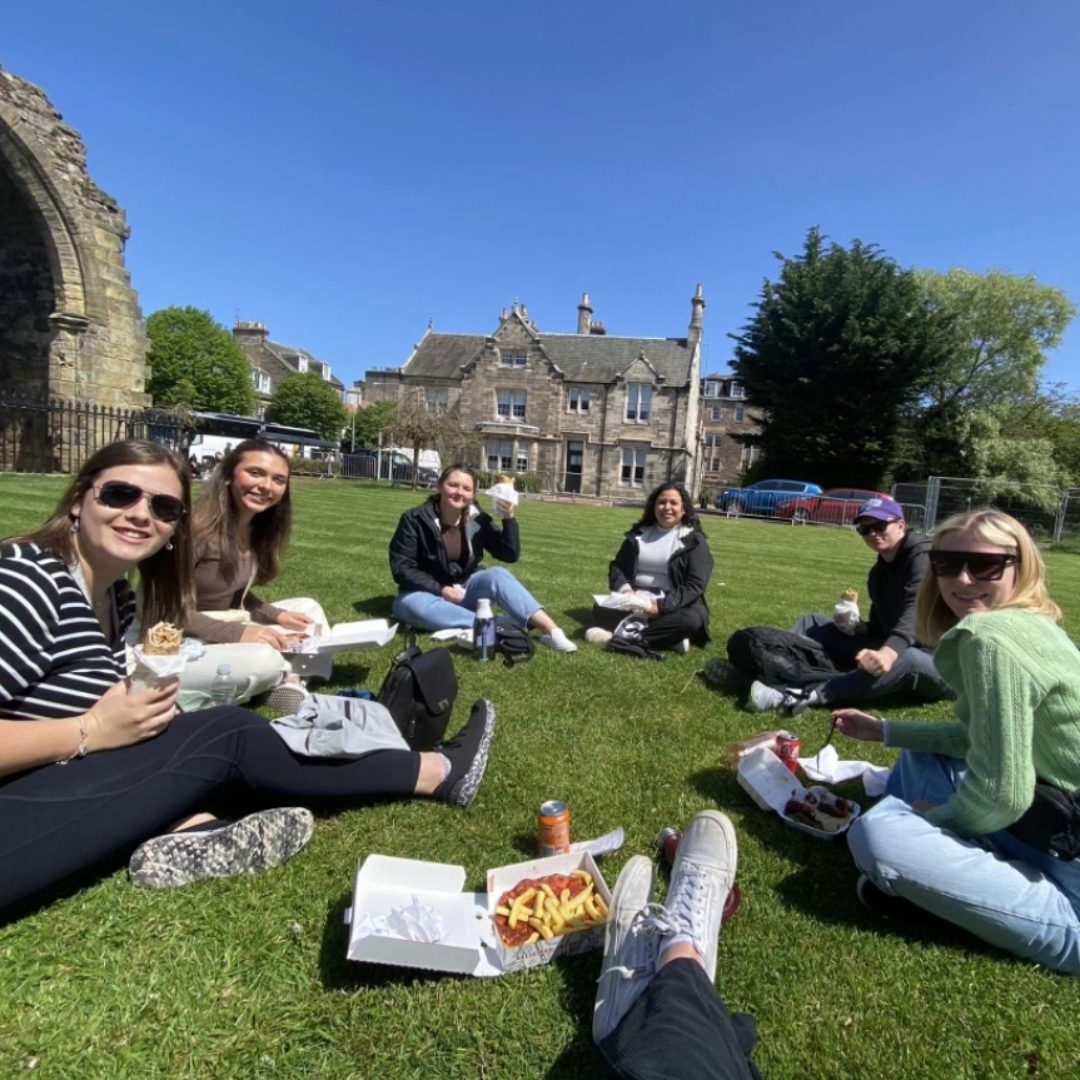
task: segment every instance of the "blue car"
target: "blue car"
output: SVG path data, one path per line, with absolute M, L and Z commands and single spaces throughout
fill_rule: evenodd
M 742 488 L 726 490 L 717 497 L 715 506 L 732 517 L 744 514 L 768 517 L 774 516 L 777 506 L 803 496 L 821 495 L 823 491 L 819 485 L 806 482 L 786 480 L 764 480 Z

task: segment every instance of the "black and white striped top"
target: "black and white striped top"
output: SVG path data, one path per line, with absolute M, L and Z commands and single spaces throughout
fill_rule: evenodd
M 114 583 L 110 591 L 116 614 L 117 639 L 109 643 L 80 583 L 59 558 L 35 545 L 6 544 L 0 548 L 0 717 L 11 719 L 62 718 L 86 712 L 106 691 L 126 674 L 124 636 L 136 613 L 134 592 L 124 579 Z

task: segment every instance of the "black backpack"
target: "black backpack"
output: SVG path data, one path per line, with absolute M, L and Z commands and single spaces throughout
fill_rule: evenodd
M 790 632 L 768 627 L 754 627 L 736 630 L 727 641 L 727 655 L 733 666 L 748 679 L 760 681 L 771 687 L 798 689 L 821 684 L 840 673 L 823 647 L 816 641 Z
M 649 648 L 644 644 L 643 631 L 648 622 L 643 616 L 632 614 L 623 618 L 615 629 L 612 637 L 607 646 L 607 650 L 640 659 L 665 660 L 663 653 Z
M 495 653 L 503 656 L 505 668 L 512 668 L 515 664 L 530 661 L 535 653 L 535 645 L 530 635 L 510 618 L 498 615 L 495 620 L 496 628 Z
M 436 648 L 425 653 L 413 644 L 397 654 L 375 700 L 387 708 L 409 746 L 414 751 L 430 750 L 441 742 L 448 726 L 458 691 L 457 679 L 450 654 L 446 649 Z

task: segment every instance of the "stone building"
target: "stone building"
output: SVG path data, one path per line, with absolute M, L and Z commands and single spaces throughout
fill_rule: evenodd
M 760 447 L 754 436 L 760 433 L 760 424 L 751 413 L 750 407 L 746 402 L 744 390 L 735 377 L 727 373 L 706 375 L 701 381 L 702 453 L 701 485 L 714 489 L 738 485 L 747 469 L 760 458 Z
M 543 490 L 609 497 L 641 490 L 670 477 L 697 486 L 701 332 L 705 301 L 699 284 L 691 301 L 691 318 L 685 338 L 633 338 L 610 335 L 594 319 L 588 293 L 579 305 L 576 334 L 542 332 L 530 318 L 524 303 L 503 312 L 494 331 L 487 336 L 427 332 L 401 368 L 366 372 L 366 401 L 420 399 L 432 411 L 451 415 L 481 440 L 482 450 L 476 464 L 491 471 L 534 474 Z
M 250 363 L 252 380 L 257 396 L 256 415 L 261 418 L 265 415 L 275 389 L 282 378 L 291 374 L 317 373 L 340 393 L 344 393 L 344 384 L 333 375 L 329 364 L 317 360 L 305 350 L 269 341 L 266 323 L 238 321 L 232 331 L 234 338 Z
M 146 340 L 137 298 L 124 265 L 124 248 L 130 232 L 123 212 L 112 198 L 97 188 L 87 173 L 86 152 L 77 132 L 68 127 L 39 88 L 0 69 L 0 388 L 38 397 L 55 396 L 112 406 L 141 407 L 150 403 L 144 391 Z

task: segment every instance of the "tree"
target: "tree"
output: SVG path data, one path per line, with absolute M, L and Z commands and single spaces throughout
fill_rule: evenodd
M 413 455 L 413 487 L 417 486 L 419 453 L 424 449 L 438 449 L 441 457 L 454 461 L 468 460 L 476 450 L 478 439 L 475 433 L 465 431 L 461 424 L 458 405 L 445 414 L 428 408 L 420 390 L 413 395 L 408 395 L 396 404 L 393 418 L 384 431 L 395 444 L 412 448 Z
M 228 331 L 214 320 L 209 313 L 190 307 L 168 307 L 152 314 L 147 321 L 147 334 L 151 343 L 147 359 L 150 373 L 147 389 L 157 407 L 184 405 L 190 408 L 250 415 L 254 409 L 255 397 L 248 361 Z
M 318 432 L 323 439 L 340 440 L 347 418 L 347 414 L 339 392 L 328 382 L 315 372 L 284 376 L 277 385 L 267 412 L 266 418 L 286 425 L 311 428 Z
M 344 442 L 352 453 L 357 447 L 372 449 L 378 447 L 380 434 L 385 434 L 395 414 L 395 403 L 387 401 L 378 401 L 358 410 L 349 420 Z
M 809 230 L 801 255 L 790 259 L 776 253 L 781 266 L 778 282 L 765 281 L 753 317 L 738 336 L 733 366 L 751 405 L 762 410 L 760 444 L 769 474 L 813 480 L 823 484 L 877 488 L 896 463 L 901 446 L 902 420 L 919 399 L 928 379 L 950 353 L 952 342 L 947 317 L 926 307 L 913 272 L 904 270 L 875 247 L 855 240 L 849 249 L 826 242 L 816 227 Z
M 968 476 L 978 476 L 976 459 L 984 461 L 970 440 L 989 423 L 1003 425 L 999 434 L 1006 436 L 1009 429 L 1024 431 L 1023 419 L 1038 405 L 1040 376 L 1047 359 L 1046 351 L 1057 346 L 1077 309 L 1060 289 L 1040 284 L 1033 276 L 1016 276 L 993 270 L 983 276 L 956 268 L 944 274 L 931 271 L 917 271 L 917 279 L 927 305 L 951 321 L 958 337 L 955 349 L 927 383 L 924 399 L 913 424 L 916 452 L 908 469 L 911 473 Z M 1017 409 L 1016 421 L 1011 424 L 1001 410 L 1005 403 Z M 977 412 L 983 421 L 971 418 Z

